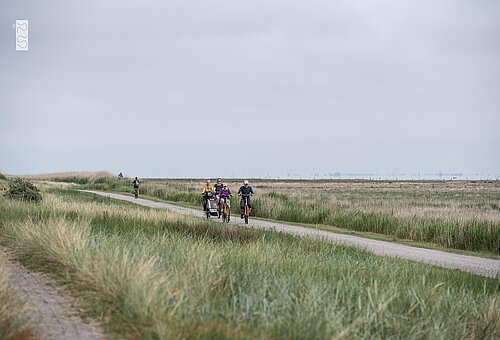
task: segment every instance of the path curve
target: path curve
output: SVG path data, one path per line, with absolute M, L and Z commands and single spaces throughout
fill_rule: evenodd
M 495 278 L 500 276 L 500 260 L 490 259 L 472 256 L 457 254 L 431 249 L 420 248 L 391 242 L 369 239 L 352 235 L 338 234 L 333 232 L 281 223 L 271 221 L 251 219 L 248 226 L 257 228 L 272 229 L 290 234 L 310 237 L 321 238 L 334 243 L 349 245 L 364 249 L 377 255 L 406 259 L 447 268 L 456 269 L 482 276 Z M 79 190 L 81 191 L 115 199 L 128 201 L 136 204 L 153 208 L 164 209 L 180 213 L 189 214 L 199 217 L 204 218 L 203 211 L 184 207 L 162 202 L 157 202 L 145 199 L 136 199 L 126 195 L 88 190 Z M 240 219 L 236 218 L 230 222 L 236 224 L 241 224 Z
M 29 270 L 23 266 L 7 258 L 5 262 L 9 273 L 9 285 L 13 290 L 14 294 L 27 304 L 28 311 L 28 315 L 37 327 L 35 333 L 42 339 L 76 339 L 74 340 L 104 339 L 103 331 L 99 325 L 90 323 L 84 323 L 82 319 L 78 316 L 77 310 L 71 307 L 72 300 L 68 293 L 46 274 Z

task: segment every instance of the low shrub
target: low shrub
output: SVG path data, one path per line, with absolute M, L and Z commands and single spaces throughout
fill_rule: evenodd
M 42 196 L 39 189 L 30 181 L 22 178 L 17 177 L 9 183 L 9 187 L 6 192 L 5 196 L 11 199 L 15 200 L 38 203 L 42 200 Z
M 0 180 L 7 180 L 7 178 L 4 174 L 0 173 Z

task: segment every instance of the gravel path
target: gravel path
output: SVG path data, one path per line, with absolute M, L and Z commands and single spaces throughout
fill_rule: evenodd
M 401 258 L 410 260 L 463 271 L 486 277 L 500 277 L 500 260 L 490 259 L 451 253 L 437 250 L 420 248 L 389 242 L 364 238 L 358 236 L 339 234 L 327 231 L 274 222 L 270 221 L 251 219 L 248 226 L 258 228 L 271 229 L 295 235 L 321 238 L 331 242 L 349 245 L 361 248 L 371 252 L 377 255 Z M 161 202 L 156 202 L 140 198 L 138 199 L 125 195 L 87 190 L 81 190 L 103 196 L 126 201 L 153 208 L 166 209 L 180 213 L 189 214 L 204 218 L 203 211 Z M 231 223 L 241 224 L 239 216 L 231 220 Z
M 99 325 L 84 323 L 81 318 L 77 316 L 77 311 L 70 306 L 72 301 L 68 293 L 54 282 L 55 281 L 45 274 L 37 272 L 33 272 L 21 265 L 12 261 L 6 261 L 7 266 L 10 273 L 9 282 L 16 296 L 27 304 L 29 315 L 36 326 L 36 334 L 42 339 L 104 339 L 103 333 Z

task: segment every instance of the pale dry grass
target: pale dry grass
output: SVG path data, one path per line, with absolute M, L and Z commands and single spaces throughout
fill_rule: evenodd
M 260 180 L 250 183 L 256 192 L 255 200 L 259 200 L 264 204 L 276 204 L 274 199 L 264 197 L 271 193 L 283 194 L 295 199 L 299 202 L 311 202 L 320 201 L 332 209 L 340 208 L 352 212 L 388 214 L 398 218 L 411 218 L 440 219 L 450 221 L 487 221 L 500 224 L 500 183 L 493 181 L 476 181 L 472 183 L 468 181 L 428 182 L 370 182 L 366 181 L 356 182 L 318 181 L 264 181 Z M 173 193 L 183 190 L 200 191 L 204 183 L 200 181 L 185 181 L 168 180 L 147 182 L 146 184 L 152 191 L 156 189 Z M 235 194 L 242 183 L 230 180 L 226 182 Z
M 168 297 L 175 300 L 178 294 L 168 273 L 160 270 L 156 255 L 146 258 L 125 247 L 119 246 L 119 240 L 97 240 L 91 237 L 89 220 L 82 216 L 78 220 L 70 222 L 60 217 L 54 217 L 42 222 L 36 222 L 30 219 L 12 226 L 3 236 L 4 240 L 16 249 L 16 256 L 35 260 L 28 260 L 32 265 L 55 272 L 73 283 L 73 288 L 85 288 L 96 292 L 104 300 L 110 299 L 124 300 L 127 309 L 135 315 L 135 322 L 140 325 L 152 319 L 160 319 L 154 307 L 159 296 Z M 94 207 L 88 207 L 77 211 L 87 214 L 91 212 L 98 213 Z M 86 299 L 82 299 L 81 303 L 85 305 L 90 302 Z
M 64 215 L 77 214 L 77 215 L 89 218 L 98 215 L 102 215 L 113 216 L 124 219 L 127 218 L 133 218 L 141 221 L 153 221 L 157 222 L 162 221 L 169 223 L 173 223 L 177 221 L 181 218 L 192 221 L 197 221 L 194 217 L 181 215 L 167 210 L 141 208 L 131 209 L 114 205 L 90 202 L 83 204 L 79 202 L 65 200 L 53 194 L 45 193 L 41 208 L 45 210 L 53 212 L 58 215 L 62 214 Z
M 36 185 L 39 189 L 43 191 L 49 189 L 64 189 L 79 188 L 78 184 L 65 182 L 58 182 L 42 180 L 37 180 Z
M 433 199 L 422 199 L 420 203 L 415 205 L 415 199 L 410 198 L 409 196 L 396 199 L 389 198 L 382 200 L 375 198 L 366 198 L 353 200 L 345 197 L 337 197 L 333 194 L 324 198 L 333 207 L 340 207 L 349 211 L 358 211 L 364 213 L 373 213 L 388 214 L 398 218 L 412 218 L 436 219 L 461 222 L 477 220 L 496 223 L 500 223 L 500 205 L 496 210 L 489 207 L 486 209 L 475 207 L 468 207 L 458 200 L 449 200 L 445 201 L 439 198 Z M 311 197 L 303 197 L 306 200 Z
M 62 172 L 41 174 L 27 175 L 22 175 L 21 177 L 33 180 L 54 180 L 70 178 L 82 178 L 90 180 L 93 180 L 97 178 L 108 177 L 116 177 L 108 171 L 83 171 L 81 172 Z
M 86 306 L 92 298 L 106 301 L 112 299 L 114 303 L 123 304 L 121 313 L 134 320 L 135 327 L 140 328 L 147 324 L 152 328 L 147 332 L 152 332 L 161 338 L 171 338 L 172 332 L 167 325 L 179 316 L 174 312 L 189 299 L 189 307 L 183 314 L 197 314 L 197 307 L 206 300 L 212 288 L 219 280 L 217 275 L 221 255 L 210 250 L 211 244 L 183 244 L 178 255 L 180 263 L 192 263 L 188 268 L 161 265 L 158 255 L 152 254 L 145 248 L 137 248 L 140 244 L 147 241 L 153 243 L 157 247 L 172 247 L 172 238 L 165 234 L 146 240 L 140 230 L 127 236 L 130 243 L 124 243 L 124 238 L 118 235 L 107 238 L 96 238 L 92 236 L 90 222 L 92 218 L 106 216 L 112 219 L 134 219 L 140 226 L 142 220 L 145 226 L 153 223 L 174 224 L 189 221 L 196 223 L 198 219 L 166 211 L 150 209 L 125 209 L 119 206 L 94 203 L 83 203 L 65 201 L 52 194 L 47 194 L 43 203 L 38 206 L 24 206 L 28 218 L 15 224 L 3 231 L 2 240 L 15 249 L 16 256 L 26 260 L 29 264 L 43 270 L 49 270 L 73 282 L 73 287 L 99 292 L 96 297 L 85 294 L 81 303 Z M 109 318 L 114 311 L 102 308 L 103 318 Z M 46 215 L 43 222 L 33 220 L 30 215 Z M 5 201 L 13 209 L 21 207 L 18 203 Z M 179 239 L 180 244 L 188 240 Z M 66 220 L 72 215 L 72 221 Z

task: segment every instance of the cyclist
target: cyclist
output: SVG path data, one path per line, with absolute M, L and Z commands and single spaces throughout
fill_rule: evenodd
M 222 179 L 218 177 L 217 182 L 214 186 L 215 195 L 216 201 L 216 203 L 219 209 L 220 212 L 221 208 L 219 196 L 220 191 L 223 189 Z
M 205 212 L 207 209 L 207 203 L 208 199 L 212 197 L 214 194 L 214 189 L 211 184 L 211 180 L 207 180 L 206 184 L 203 188 L 201 195 L 204 196 L 203 207 Z
M 227 202 L 228 207 L 230 208 L 230 199 L 232 196 L 231 190 L 230 189 L 225 182 L 223 185 L 223 187 L 219 194 L 221 205 L 221 206 L 225 203 Z
M 223 188 L 222 180 L 223 179 L 219 178 L 218 177 L 217 182 L 214 186 L 214 190 L 216 195 L 219 195 L 220 192 Z
M 247 201 L 248 206 L 251 210 L 252 205 L 251 200 L 251 196 L 253 196 L 254 192 L 252 188 L 249 184 L 248 180 L 244 180 L 244 185 L 240 187 L 238 192 L 238 196 L 241 196 L 240 204 L 241 214 L 241 219 L 243 219 L 244 215 L 245 198 Z
M 139 188 L 140 180 L 139 182 L 138 177 L 135 177 L 134 182 L 133 180 L 134 195 L 137 200 L 139 193 Z

